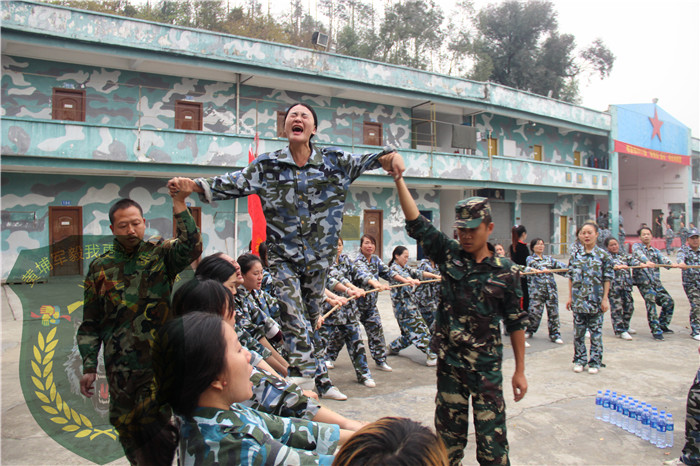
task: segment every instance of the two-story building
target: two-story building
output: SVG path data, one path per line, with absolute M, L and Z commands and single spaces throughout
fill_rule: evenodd
M 476 193 L 491 198 L 496 226 L 494 240 L 508 242 L 513 224 L 526 224 L 531 238 L 540 237 L 556 246 L 550 252 L 564 253 L 579 224 L 595 216 L 597 208 L 623 213 L 628 233 L 637 223 L 650 221 L 653 208 L 697 213 L 700 198 L 698 170 L 698 139 L 691 139 L 690 131 L 655 105 L 615 106 L 603 112 L 496 85 L 274 43 L 27 1 L 2 2 L 2 278 L 7 280 L 21 250 L 46 248 L 44 260 L 17 268 L 9 279 L 27 281 L 50 274 L 78 274 L 105 246 L 94 238 L 110 235 L 107 209 L 117 199 L 129 196 L 143 205 L 149 234 L 172 235 L 171 204 L 164 184 L 171 176 L 210 176 L 245 167 L 250 149 L 258 154 L 286 146 L 280 120 L 289 104 L 302 101 L 315 107 L 320 119 L 315 143 L 361 153 L 379 151 L 383 145 L 396 146 L 407 162 L 406 178 L 422 211 L 451 235 L 455 202 Z M 357 248 L 361 232 L 377 234 L 384 259 L 395 245 L 405 244 L 416 258 L 416 243 L 408 238 L 391 178 L 378 169 L 357 179 L 347 197 L 343 232 L 348 252 Z M 190 203 L 203 232 L 205 255 L 220 250 L 234 256 L 246 249 L 251 235 L 246 199 L 203 204 L 193 195 Z M 645 144 L 641 130 L 648 130 L 662 145 Z M 629 114 L 646 125 L 635 134 Z M 69 247 L 51 247 L 67 238 L 73 239 Z M 658 123 L 643 122 L 650 110 Z M 687 164 L 693 148 L 694 170 Z

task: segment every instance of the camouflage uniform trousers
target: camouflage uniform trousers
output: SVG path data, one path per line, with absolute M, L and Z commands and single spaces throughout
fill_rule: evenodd
M 326 270 L 297 275 L 288 262 L 276 262 L 271 265 L 271 272 L 276 282 L 278 303 L 280 307 L 280 325 L 284 338 L 287 359 L 289 363 L 289 376 L 314 377 L 318 367 L 314 349 L 314 327 L 320 313 L 320 305 L 323 299 L 323 294 L 326 278 Z
M 423 303 L 418 303 L 418 310 L 426 325 L 430 329 L 432 330 L 435 319 L 435 314 L 437 311 L 437 300 L 430 300 L 429 302 Z
M 634 310 L 634 303 L 632 295 L 632 289 L 620 287 L 611 288 L 609 294 L 609 299 L 612 325 L 615 335 L 620 335 L 621 333 L 629 331 L 631 318 Z
M 157 402 L 153 380 L 153 375 L 151 369 L 128 371 L 115 371 L 108 375 L 110 398 L 110 421 L 119 435 L 119 440 L 125 452 L 127 458 L 131 464 L 156 464 L 170 465 L 177 443 L 177 432 L 170 407 Z
M 368 366 L 365 347 L 362 339 L 360 325 L 355 322 L 346 324 L 329 326 L 329 333 L 326 356 L 327 354 L 327 360 L 334 361 L 336 360 L 341 349 L 346 346 L 356 374 L 358 382 L 363 382 L 372 376 Z
M 258 411 L 285 417 L 292 417 L 310 420 L 318 413 L 320 406 L 316 401 L 305 396 L 300 388 L 296 385 L 269 375 L 253 367 L 250 379 L 253 384 L 253 397 L 239 404 L 255 409 Z
M 604 319 L 604 314 L 601 312 L 597 313 L 574 313 L 574 354 L 573 363 L 578 365 L 599 368 L 605 366 L 602 362 L 603 356 L 602 330 Z M 590 330 L 590 360 L 588 356 L 585 341 L 585 336 L 586 330 Z
M 529 299 L 529 312 L 528 317 L 530 324 L 526 331 L 532 335 L 536 333 L 539 327 L 543 313 L 546 307 L 547 314 L 548 330 L 549 338 L 553 341 L 561 337 L 560 326 L 560 322 L 558 308 L 558 297 L 555 293 L 548 296 L 537 294 L 530 294 Z
M 367 335 L 371 356 L 377 364 L 385 363 L 387 355 L 386 346 L 381 319 L 376 304 L 369 307 L 358 305 L 360 313 L 360 320 L 364 327 Z
M 652 334 L 662 334 L 662 327 L 666 326 L 670 323 L 674 310 L 674 301 L 663 286 L 654 284 L 645 283 L 637 286 L 645 302 L 647 313 L 647 318 Z M 657 305 L 661 306 L 662 310 L 659 316 L 657 313 Z
M 328 373 L 328 369 L 325 363 L 326 359 L 327 335 L 321 326 L 322 328 L 313 332 L 314 350 L 316 365 L 314 376 L 315 385 L 318 393 L 322 395 L 333 386 L 332 382 Z
M 469 406 L 470 397 L 474 412 L 473 419 L 475 432 L 477 461 L 481 464 L 510 465 L 508 456 L 509 448 L 507 439 L 505 405 L 502 386 L 502 374 L 500 370 L 488 371 L 474 371 L 446 364 L 443 360 L 438 363 L 435 421 L 435 429 L 445 444 L 451 465 L 460 465 L 468 440 Z
M 686 442 L 682 450 L 681 461 L 687 465 L 700 465 L 700 368 L 688 393 L 686 409 L 685 432 L 685 436 Z
M 692 336 L 700 334 L 700 284 L 695 283 L 693 284 L 688 284 L 684 283 L 683 286 L 689 301 L 690 307 L 689 317 L 691 328 L 691 332 Z
M 393 303 L 394 313 L 400 328 L 401 335 L 389 344 L 389 349 L 391 353 L 397 353 L 401 350 L 406 348 L 412 344 L 420 350 L 430 357 L 434 357 L 434 353 L 430 349 L 430 331 L 415 305 L 410 302 L 402 301 Z

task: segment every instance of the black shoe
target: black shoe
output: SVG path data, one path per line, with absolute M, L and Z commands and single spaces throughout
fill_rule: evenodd
M 664 341 L 664 339 L 663 334 L 654 334 L 653 337 L 655 340 L 660 341 Z
M 671 334 L 675 333 L 674 331 L 666 326 L 662 326 L 660 327 L 663 333 L 666 333 Z

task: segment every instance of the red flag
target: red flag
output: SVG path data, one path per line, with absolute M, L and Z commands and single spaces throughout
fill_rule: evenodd
M 248 198 L 248 212 L 252 222 L 251 249 L 252 253 L 259 256 L 259 246 L 266 238 L 266 223 L 262 208 L 260 199 L 258 195 L 250 195 Z M 256 150 L 254 155 L 252 148 L 249 148 L 249 162 L 251 162 L 257 157 L 258 141 L 258 136 L 256 132 L 255 139 Z

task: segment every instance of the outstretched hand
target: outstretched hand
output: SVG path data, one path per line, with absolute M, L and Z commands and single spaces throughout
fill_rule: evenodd
M 402 175 L 405 170 L 405 165 L 402 156 L 396 151 L 383 155 L 380 159 L 383 169 L 389 173 L 396 180 L 401 179 Z

